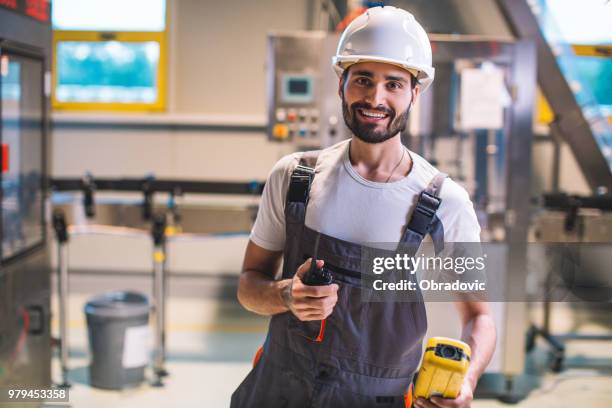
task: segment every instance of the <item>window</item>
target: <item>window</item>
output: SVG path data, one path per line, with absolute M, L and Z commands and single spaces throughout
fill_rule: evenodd
M 157 111 L 165 108 L 166 42 L 166 0 L 54 0 L 52 13 L 54 65 L 53 70 L 53 109 Z
M 574 44 L 608 44 L 612 43 L 612 33 L 610 26 L 612 19 L 612 2 L 605 0 L 544 0 L 540 6 L 544 13 L 545 18 L 544 22 L 547 35 L 556 34 L 567 43 Z
M 555 52 L 560 67 L 575 93 L 578 103 L 583 106 L 588 105 L 597 105 L 603 114 L 609 117 L 612 123 L 612 86 L 610 81 L 604 80 L 612 75 L 612 31 L 609 26 L 612 19 L 612 2 L 608 0 L 582 0 L 578 2 L 573 0 L 537 0 L 532 3 L 532 8 L 537 16 L 547 40 Z
M 41 95 L 43 94 L 43 63 L 42 56 L 27 56 L 17 49 L 2 48 L 0 52 L 0 140 L 2 147 L 2 168 L 0 172 L 0 242 L 0 264 L 42 243 L 44 239 L 44 202 L 45 198 L 41 189 L 42 181 L 46 176 L 43 164 L 43 141 L 45 137 L 44 120 L 44 112 Z

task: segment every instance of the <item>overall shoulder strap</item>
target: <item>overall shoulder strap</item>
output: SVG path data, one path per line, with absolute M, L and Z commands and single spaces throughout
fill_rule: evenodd
M 300 205 L 300 209 L 303 214 L 299 214 L 302 222 L 304 221 L 306 206 L 308 202 L 310 190 L 315 174 L 315 170 L 316 164 L 320 151 L 308 151 L 303 153 L 298 164 L 291 174 L 290 181 L 285 208 L 287 216 L 287 208 L 292 203 L 299 203 L 303 204 L 303 209 Z
M 436 197 L 439 199 L 439 195 L 443 184 L 445 180 L 448 176 L 447 174 L 440 172 L 438 172 L 432 179 L 428 185 L 425 190 L 427 193 Z
M 440 192 L 447 174 L 443 173 L 438 173 L 433 178 L 425 189 L 420 194 L 413 212 L 402 237 L 402 243 L 407 243 L 414 244 L 418 247 L 429 231 L 429 228 L 441 203 Z
M 319 156 L 321 152 L 321 150 L 314 150 L 310 151 L 307 151 L 302 153 L 302 155 L 300 159 L 300 165 L 305 166 L 303 167 L 308 167 L 314 170 L 315 167 Z
M 285 208 L 285 226 L 286 234 L 285 241 L 283 277 L 288 278 L 294 275 L 297 266 L 300 262 L 300 255 L 302 236 L 305 221 L 306 211 L 309 199 L 310 191 L 315 174 L 315 167 L 320 151 L 309 151 L 302 154 L 299 163 L 293 171 L 290 178 L 290 183 L 286 197 Z

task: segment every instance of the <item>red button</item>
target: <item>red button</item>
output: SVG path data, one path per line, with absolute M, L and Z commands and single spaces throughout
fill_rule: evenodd
M 2 173 L 8 172 L 9 168 L 9 145 L 7 144 L 2 144 Z

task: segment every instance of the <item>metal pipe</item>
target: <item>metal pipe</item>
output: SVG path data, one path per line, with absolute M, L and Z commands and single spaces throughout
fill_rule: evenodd
M 59 327 L 60 335 L 59 345 L 60 351 L 60 359 L 62 375 L 62 381 L 59 386 L 63 388 L 68 388 L 71 386 L 68 380 L 68 357 L 68 346 L 69 346 L 67 325 L 68 319 L 67 303 L 68 291 L 68 232 L 65 217 L 63 212 L 59 211 L 53 214 L 53 225 L 56 235 L 58 246 L 58 272 L 57 276 L 58 282 Z
M 154 245 L 153 258 L 153 287 L 155 322 L 155 347 L 153 367 L 155 378 L 153 385 L 159 387 L 163 386 L 162 377 L 169 375 L 165 368 L 165 359 L 166 355 L 165 351 L 166 323 L 166 288 L 167 280 L 165 268 L 165 260 L 166 256 L 165 247 L 165 238 L 166 218 L 164 214 L 159 214 L 153 217 L 153 223 L 151 233 Z
M 154 266 L 153 289 L 154 302 L 155 320 L 155 339 L 154 370 L 157 375 L 164 370 L 164 339 L 165 335 L 164 330 L 165 324 L 164 285 L 164 251 L 162 245 L 156 245 L 154 251 Z
M 168 373 L 165 368 L 166 356 L 166 350 L 167 308 L 166 309 L 169 288 L 168 281 L 168 275 L 166 265 L 166 258 L 167 250 L 165 242 L 162 248 L 164 255 L 164 259 L 162 263 L 162 293 L 161 312 L 160 325 L 162 330 L 161 343 L 161 354 L 162 368 L 159 374 L 167 377 Z
M 68 381 L 68 361 L 69 357 L 68 352 L 69 343 L 67 326 L 68 318 L 67 302 L 68 290 L 68 247 L 67 243 L 58 243 L 58 292 L 59 312 L 60 346 L 60 354 L 62 377 L 62 382 L 61 387 L 69 387 L 70 385 Z
M 561 146 L 562 140 L 558 130 L 555 123 L 555 125 L 551 125 L 551 136 L 553 143 L 552 173 L 552 180 L 551 191 L 554 193 L 560 193 L 560 172 L 561 150 Z
M 70 236 L 85 235 L 106 235 L 128 237 L 147 237 L 151 234 L 143 229 L 127 227 L 107 225 L 89 224 L 83 225 L 71 225 L 68 229 Z

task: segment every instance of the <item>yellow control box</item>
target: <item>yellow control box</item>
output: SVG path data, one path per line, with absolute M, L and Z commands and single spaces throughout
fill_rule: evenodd
M 414 389 L 414 399 L 421 397 L 427 399 L 433 396 L 437 396 L 453 399 L 457 397 L 460 391 L 464 377 L 469 367 L 471 352 L 469 345 L 461 341 L 443 337 L 433 337 L 428 340 L 421 367 L 418 374 Z

